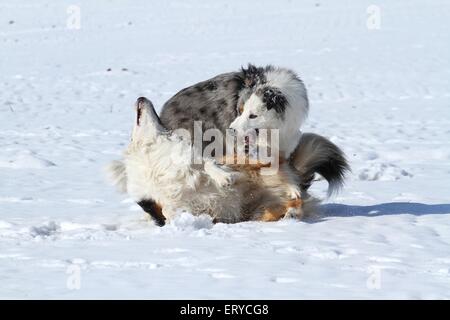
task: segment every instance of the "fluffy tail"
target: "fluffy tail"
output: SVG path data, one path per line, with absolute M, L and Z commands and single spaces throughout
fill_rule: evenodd
M 328 190 L 328 196 L 330 196 L 339 190 L 343 185 L 346 173 L 351 170 L 342 150 L 326 138 L 316 134 L 310 133 L 303 133 L 296 150 L 291 155 L 290 162 L 300 174 L 302 183 L 302 189 L 307 190 L 313 181 L 316 172 L 326 179 L 329 185 Z

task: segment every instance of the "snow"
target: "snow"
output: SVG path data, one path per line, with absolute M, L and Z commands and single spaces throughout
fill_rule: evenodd
M 450 298 L 450 78 L 448 1 L 336 1 L 328 0 L 240 2 L 233 1 L 150 3 L 146 1 L 78 1 L 81 29 L 72 28 L 72 1 L 10 0 L 0 2 L 0 297 L 5 298 L 319 298 L 362 298 L 417 299 Z M 131 107 L 137 96 L 146 95 L 158 106 L 184 87 L 222 72 L 235 70 L 248 62 L 286 66 L 298 71 L 308 88 L 312 109 L 304 129 L 327 136 L 345 150 L 353 170 L 342 193 L 324 202 L 321 217 L 300 222 L 288 220 L 272 223 L 213 224 L 208 217 L 181 213 L 172 224 L 158 229 L 135 204 L 105 183 L 103 168 L 111 160 L 117 158 L 129 139 L 133 116 Z M 368 6 L 375 4 L 380 10 L 379 29 L 367 28 Z M 318 181 L 311 190 L 318 196 L 325 196 L 326 184 Z

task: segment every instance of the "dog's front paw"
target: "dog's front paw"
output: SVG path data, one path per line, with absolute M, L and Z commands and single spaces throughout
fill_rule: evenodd
M 289 191 L 289 196 L 291 200 L 300 199 L 301 199 L 301 191 L 298 187 L 294 186 L 296 187 L 291 187 Z
M 230 172 L 224 171 L 217 175 L 216 178 L 216 183 L 217 183 L 222 187 L 229 187 L 235 184 L 236 181 L 239 177 L 239 173 L 235 172 Z
M 210 161 L 205 163 L 205 171 L 215 183 L 221 187 L 228 187 L 234 184 L 240 175 L 240 173 L 232 170 L 228 167 L 224 166 L 220 166 L 213 162 Z

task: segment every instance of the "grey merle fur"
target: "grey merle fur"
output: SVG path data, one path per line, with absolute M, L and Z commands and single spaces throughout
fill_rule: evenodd
M 237 71 L 218 75 L 208 80 L 200 82 L 184 89 L 168 100 L 163 106 L 160 117 L 162 122 L 166 128 L 171 129 L 183 128 L 189 130 L 193 138 L 193 121 L 202 121 L 203 129 L 216 128 L 224 133 L 231 123 L 239 114 L 239 108 L 254 92 L 261 96 L 268 109 L 274 108 L 281 116 L 284 112 L 287 102 L 285 97 L 278 88 L 262 86 L 266 83 L 266 73 L 276 68 L 272 66 L 258 67 L 250 64 Z M 336 190 L 343 184 L 345 173 L 349 170 L 349 166 L 342 151 L 334 144 L 324 137 L 317 135 L 304 135 L 297 149 L 298 150 L 307 145 L 311 154 L 300 153 L 301 156 L 291 157 L 291 164 L 297 168 L 304 182 L 303 187 L 307 189 L 316 172 L 321 175 L 328 181 L 330 186 L 329 191 L 331 193 Z M 300 81 L 293 71 L 286 70 Z M 307 165 L 302 161 L 308 161 Z

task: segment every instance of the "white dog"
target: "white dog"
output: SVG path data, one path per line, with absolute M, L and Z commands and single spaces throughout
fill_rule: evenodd
M 298 174 L 294 173 L 285 159 L 280 158 L 279 169 L 275 174 L 261 174 L 261 169 L 271 165 L 266 163 L 246 164 L 232 164 L 228 166 L 219 166 L 213 159 L 205 158 L 203 165 L 193 165 L 191 159 L 193 145 L 190 140 L 168 131 L 163 126 L 151 103 L 148 99 L 141 97 L 136 102 L 137 115 L 132 134 L 132 139 L 121 160 L 112 162 L 109 169 L 113 183 L 122 191 L 126 192 L 143 207 L 150 205 L 153 216 L 159 225 L 164 225 L 166 219 L 170 219 L 180 208 L 195 214 L 207 214 L 213 217 L 216 222 L 236 222 L 250 220 L 273 221 L 286 217 L 300 218 L 313 209 L 316 202 L 312 197 L 304 201 L 300 197 Z

